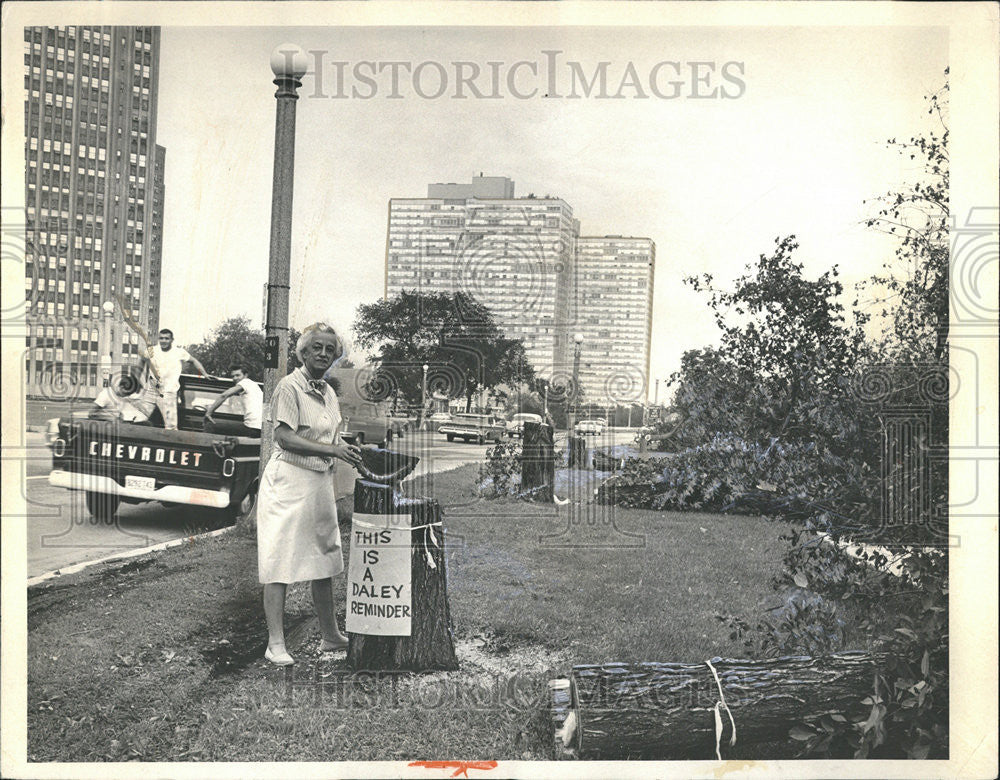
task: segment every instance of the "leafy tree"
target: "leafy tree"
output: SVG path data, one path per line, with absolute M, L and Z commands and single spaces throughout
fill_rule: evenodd
M 212 330 L 207 337 L 199 344 L 188 346 L 189 350 L 204 366 L 211 375 L 227 376 L 232 365 L 241 363 L 245 365 L 251 377 L 259 381 L 263 378 L 265 331 L 252 327 L 249 317 L 241 316 L 226 320 Z M 301 365 L 295 354 L 295 346 L 300 334 L 296 329 L 289 329 L 289 344 L 288 367 L 290 371 Z
M 397 393 L 412 404 L 420 402 L 422 387 L 422 365 L 428 365 L 428 393 L 440 392 L 451 398 L 465 398 L 468 410 L 477 391 L 515 383 L 533 377 L 533 370 L 525 357 L 523 341 L 505 337 L 488 308 L 464 293 L 435 293 L 431 294 L 403 291 L 398 296 L 359 306 L 354 326 L 357 344 L 373 351 L 369 358 L 377 368 L 375 384 L 384 389 L 385 398 Z
M 680 452 L 667 462 L 632 461 L 601 499 L 656 508 L 710 507 L 781 515 L 795 521 L 776 588 L 786 595 L 785 608 L 751 626 L 738 617 L 720 615 L 753 654 L 819 653 L 844 648 L 843 616 L 851 617 L 860 645 L 885 654 L 868 694 L 842 712 L 829 712 L 793 727 L 788 737 L 810 757 L 900 758 L 946 758 L 948 754 L 948 632 L 947 459 L 928 459 L 932 447 L 947 447 L 948 206 L 947 87 L 928 97 L 929 112 L 942 129 L 888 145 L 922 163 L 922 180 L 883 196 L 869 226 L 899 237 L 896 255 L 867 286 L 876 288 L 883 329 L 874 345 L 861 336 L 869 314 L 854 311 L 854 324 L 848 323 L 834 269 L 811 281 L 791 259 L 793 239 L 779 240 L 775 254 L 761 261 L 728 292 L 716 290 L 709 276 L 688 281 L 710 295 L 710 305 L 723 332 L 722 348 L 688 351 L 676 376 L 675 406 L 687 419 L 675 438 Z M 898 432 L 885 423 L 907 409 L 917 412 Z M 881 546 L 851 547 L 867 540 Z M 816 544 L 818 533 L 830 544 Z
M 927 111 L 935 125 L 923 135 L 912 136 L 906 141 L 890 138 L 886 145 L 920 166 L 922 180 L 884 194 L 876 200 L 877 212 L 865 221 L 868 226 L 899 239 L 895 262 L 885 262 L 881 273 L 873 277 L 868 286 L 877 289 L 875 301 L 890 322 L 882 340 L 882 351 L 897 361 L 923 363 L 933 361 L 943 364 L 948 363 L 947 342 L 949 307 L 949 183 L 948 128 L 949 86 L 946 80 L 941 89 L 927 97 Z
M 792 260 L 798 245 L 793 236 L 776 239 L 775 252 L 746 267 L 747 273 L 736 280 L 732 290 L 719 289 L 710 275 L 685 279 L 696 290 L 707 293 L 715 320 L 722 333 L 720 348 L 690 351 L 684 355 L 681 370 L 670 378 L 677 388 L 673 407 L 685 418 L 684 430 L 689 438 L 704 442 L 713 435 L 734 433 L 749 441 L 814 441 L 841 452 L 854 450 L 862 438 L 852 409 L 850 378 L 867 351 L 863 328 L 867 315 L 855 315 L 855 323 L 849 323 L 840 298 L 843 292 L 836 266 L 812 281 L 804 276 L 803 265 Z

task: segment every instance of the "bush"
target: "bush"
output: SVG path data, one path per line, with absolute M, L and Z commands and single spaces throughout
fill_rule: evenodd
M 483 472 L 485 478 L 481 486 L 485 496 L 491 498 L 510 497 L 519 495 L 521 483 L 521 465 L 522 447 L 520 439 L 500 440 L 494 447 L 487 449 L 485 455 L 485 465 Z
M 766 444 L 748 442 L 737 436 L 719 434 L 706 444 L 686 449 L 668 458 L 628 459 L 620 475 L 599 492 L 599 501 L 631 507 L 652 509 L 726 511 L 747 509 L 764 514 L 793 511 L 808 512 L 817 503 L 849 505 L 858 498 L 854 494 L 861 470 L 855 462 L 843 459 L 812 443 L 782 443 L 774 440 Z M 766 508 L 759 505 L 761 501 L 767 502 Z

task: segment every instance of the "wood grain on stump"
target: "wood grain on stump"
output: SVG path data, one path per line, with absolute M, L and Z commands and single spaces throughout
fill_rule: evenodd
M 443 525 L 436 525 L 433 530 L 438 544 L 430 543 L 429 533 L 423 528 L 411 532 L 411 636 L 375 636 L 349 632 L 348 665 L 355 670 L 400 671 L 457 670 L 458 664 L 454 649 L 447 591 L 444 548 L 445 538 Z M 409 499 L 401 497 L 392 487 L 358 479 L 355 484 L 355 514 L 409 514 L 410 526 L 423 526 L 441 521 L 441 509 L 436 499 Z

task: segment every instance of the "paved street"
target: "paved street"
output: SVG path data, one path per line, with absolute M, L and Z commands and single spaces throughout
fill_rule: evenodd
M 181 507 L 167 508 L 158 503 L 122 504 L 113 523 L 106 524 L 91 517 L 85 508 L 83 493 L 49 486 L 46 479 L 52 463 L 41 433 L 28 433 L 26 441 L 29 457 L 23 464 L 26 473 L 28 576 L 32 577 L 63 567 L 187 536 L 210 529 L 217 520 L 210 511 Z M 488 445 L 456 442 L 448 443 L 442 435 L 427 433 L 411 433 L 394 443 L 396 449 L 417 455 L 422 459 L 411 479 L 420 479 L 428 474 L 447 470 L 472 462 L 481 462 Z M 341 468 L 338 473 L 338 496 L 351 490 L 355 474 L 352 469 Z M 634 434 L 627 431 L 618 431 L 600 439 L 600 444 L 630 442 Z M 565 432 L 556 436 L 557 447 L 565 447 Z M 590 446 L 597 444 L 597 437 L 589 437 Z

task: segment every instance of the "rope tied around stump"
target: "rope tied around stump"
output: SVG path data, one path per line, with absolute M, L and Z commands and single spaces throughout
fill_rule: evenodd
M 713 708 L 715 727 L 715 748 L 717 760 L 721 761 L 720 743 L 723 731 L 723 724 L 720 712 L 720 707 L 724 707 L 730 720 L 732 727 L 732 735 L 729 741 L 730 746 L 735 746 L 737 737 L 735 722 L 725 697 L 721 682 L 717 672 L 710 660 L 704 661 L 712 673 L 718 688 L 720 698 L 715 704 Z
M 434 526 L 442 526 L 443 522 L 439 520 L 434 522 L 413 526 L 394 526 L 386 524 L 375 524 L 353 519 L 352 523 L 358 526 L 378 530 L 391 530 L 395 528 L 412 531 L 425 530 L 424 536 L 423 549 L 427 559 L 428 565 L 431 569 L 436 569 L 436 564 L 433 559 L 430 549 L 430 542 L 436 547 L 440 547 L 433 529 Z

